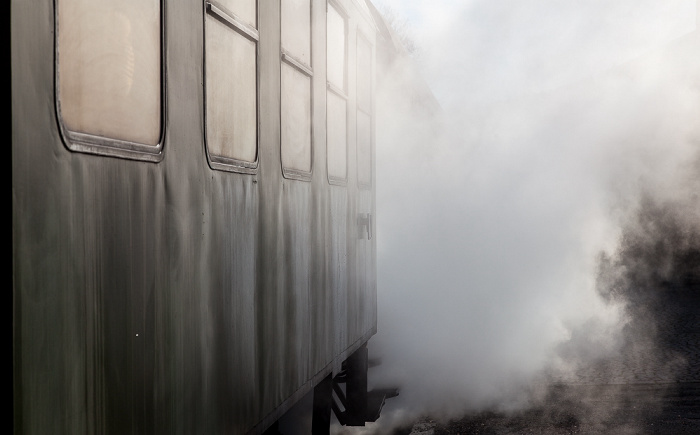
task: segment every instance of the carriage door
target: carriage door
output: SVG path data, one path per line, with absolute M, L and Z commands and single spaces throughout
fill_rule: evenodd
M 356 204 L 358 236 L 357 240 L 356 261 L 358 274 L 359 312 L 362 313 L 360 321 L 360 332 L 365 333 L 376 328 L 376 244 L 375 229 L 376 219 L 375 208 L 374 163 L 374 125 L 372 90 L 373 79 L 373 49 L 369 41 L 358 31 L 356 38 L 356 148 L 357 187 Z

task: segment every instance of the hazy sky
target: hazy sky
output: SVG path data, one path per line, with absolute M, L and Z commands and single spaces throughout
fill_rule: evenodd
M 438 98 L 449 107 L 457 83 L 470 80 L 474 88 L 483 91 L 472 97 L 478 99 L 509 98 L 513 95 L 559 86 L 608 69 L 693 30 L 696 19 L 696 0 L 568 0 L 473 0 L 469 1 L 447 0 L 376 0 L 376 5 L 393 9 L 400 18 L 407 20 L 410 33 L 420 49 L 417 62 Z M 499 79 L 494 87 L 494 75 Z

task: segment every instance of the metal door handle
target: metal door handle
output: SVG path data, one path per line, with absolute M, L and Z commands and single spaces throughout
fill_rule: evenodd
M 357 221 L 360 238 L 364 238 L 365 230 L 367 235 L 367 239 L 372 239 L 372 215 L 369 213 L 360 213 L 358 216 Z

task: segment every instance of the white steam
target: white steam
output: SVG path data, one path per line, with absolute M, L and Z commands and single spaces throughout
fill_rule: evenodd
M 661 197 L 691 195 L 684 180 L 700 175 L 700 56 L 697 33 L 688 35 L 695 27 L 695 0 L 551 1 L 383 1 L 401 12 L 415 25 L 414 39 L 420 50 L 415 60 L 442 106 L 433 119 L 422 111 L 420 101 L 395 101 L 410 86 L 397 68 L 378 94 L 377 161 L 379 334 L 370 342 L 370 353 L 383 358 L 383 364 L 371 373 L 378 383 L 401 385 L 401 396 L 389 401 L 379 425 L 369 427 L 370 431 L 422 413 L 447 417 L 487 407 L 511 408 L 521 406 L 518 391 L 557 363 L 556 348 L 583 327 L 588 330 L 587 343 L 595 357 L 615 350 L 623 320 L 620 307 L 604 303 L 595 289 L 599 252 L 615 250 L 622 222 L 637 203 L 641 189 Z

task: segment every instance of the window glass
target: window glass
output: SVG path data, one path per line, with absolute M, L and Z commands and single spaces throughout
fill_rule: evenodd
M 357 104 L 358 108 L 368 113 L 371 111 L 371 87 L 372 67 L 371 58 L 372 54 L 370 44 L 363 38 L 358 36 L 357 51 Z
M 330 90 L 327 95 L 327 154 L 328 174 L 330 179 L 339 181 L 346 179 L 347 171 L 347 133 L 346 129 L 347 117 L 347 107 L 346 100 Z
M 311 64 L 311 49 L 310 0 L 281 0 L 281 33 L 282 47 L 296 59 L 307 66 Z
M 206 106 L 206 136 L 209 153 L 214 161 L 218 157 L 251 163 L 256 161 L 257 145 L 257 97 L 256 42 L 212 14 L 207 14 L 205 38 Z
M 282 91 L 281 106 L 281 155 L 283 168 L 296 172 L 307 173 L 311 171 L 311 77 L 300 71 L 292 65 L 282 62 L 281 67 L 281 87 Z
M 281 157 L 284 176 L 306 179 L 311 171 L 311 81 L 313 74 L 311 67 L 311 7 L 310 0 L 282 0 L 281 5 L 281 38 L 282 52 L 281 75 Z
M 340 89 L 345 91 L 345 55 L 346 51 L 345 47 L 346 43 L 346 39 L 345 20 L 335 8 L 332 4 L 329 4 L 327 18 L 327 71 L 328 81 Z
M 58 0 L 57 5 L 57 78 L 59 114 L 64 128 L 70 132 L 152 146 L 158 145 L 161 131 L 161 53 L 160 0 L 126 0 L 117 2 L 109 0 Z
M 372 51 L 371 47 L 364 37 L 358 36 L 357 43 L 357 149 L 358 184 L 367 186 L 371 184 L 372 159 L 371 148 L 371 134 L 372 112 L 371 92 L 372 82 Z
M 230 12 L 242 20 L 247 24 L 257 28 L 256 11 L 256 0 L 217 0 L 217 2 Z
M 327 76 L 328 84 L 326 113 L 327 117 L 327 166 L 329 182 L 344 182 L 347 177 L 347 116 L 346 75 L 346 20 L 331 2 L 327 8 Z
M 357 111 L 357 146 L 358 184 L 367 186 L 371 184 L 372 177 L 371 176 L 371 124 L 370 115 L 361 111 Z

